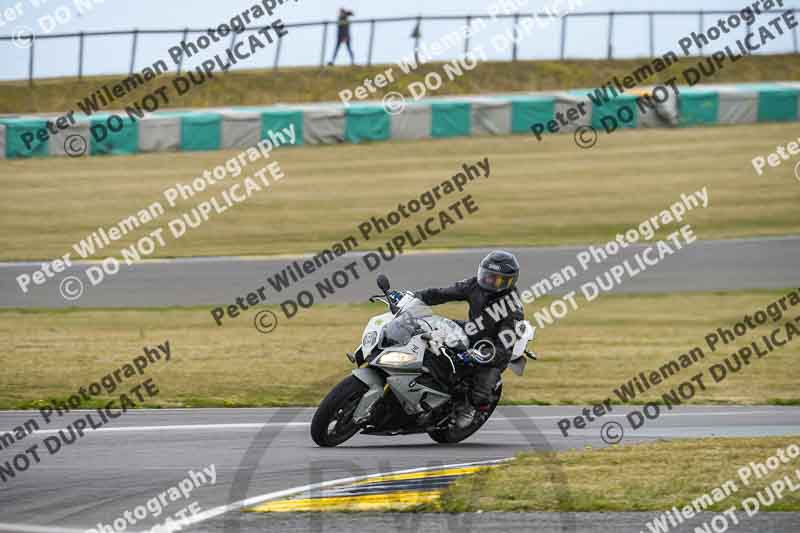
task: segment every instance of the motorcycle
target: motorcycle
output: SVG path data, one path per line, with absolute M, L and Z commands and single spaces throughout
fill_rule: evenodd
M 473 378 L 481 363 L 489 363 L 494 355 L 494 346 L 488 341 L 477 341 L 489 345 L 481 348 L 479 361 L 466 362 L 459 357 L 468 347 L 468 338 L 462 327 L 453 320 L 433 314 L 430 308 L 409 291 L 391 293 L 388 278 L 380 274 L 377 283 L 383 294 L 369 297 L 370 303 L 381 302 L 388 305 L 389 311 L 370 318 L 365 328 L 360 346 L 347 357 L 357 368 L 329 392 L 317 409 L 311 423 L 311 437 L 321 447 L 332 447 L 343 443 L 359 432 L 366 435 L 392 435 L 426 433 L 437 443 L 457 443 L 469 437 L 481 428 L 493 413 L 502 395 L 502 379 L 496 385 L 488 409 L 478 410 L 467 427 L 457 425 L 457 410 L 468 402 Z M 526 321 L 519 323 L 509 365 L 516 375 L 522 375 L 528 359 L 535 360 L 536 356 L 525 349 L 535 335 L 535 329 Z

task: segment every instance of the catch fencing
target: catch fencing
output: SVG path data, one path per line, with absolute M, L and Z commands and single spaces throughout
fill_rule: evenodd
M 595 47 L 597 59 L 615 59 L 615 26 L 626 17 L 639 17 L 647 22 L 647 39 L 639 43 L 638 57 L 656 57 L 657 20 L 669 17 L 683 17 L 684 33 L 693 31 L 702 32 L 706 22 L 715 17 L 732 15 L 737 10 L 654 11 L 640 11 L 574 12 L 557 17 L 545 12 L 488 15 L 480 14 L 352 19 L 350 23 L 354 32 L 359 28 L 368 27 L 368 44 L 358 62 L 369 66 L 373 64 L 377 36 L 385 26 L 403 24 L 409 29 L 414 49 L 418 48 L 427 26 L 439 22 L 462 23 L 468 28 L 478 19 L 502 20 L 510 23 L 514 37 L 520 35 L 520 19 L 532 16 L 549 21 L 558 31 L 557 53 L 546 56 L 537 55 L 536 59 L 564 59 L 588 58 L 585 54 L 578 56 L 568 53 L 570 39 L 585 39 L 585 35 L 570 31 L 571 23 L 584 19 L 605 27 L 605 42 Z M 135 71 L 142 40 L 148 37 L 170 35 L 176 37 L 175 44 L 186 40 L 193 34 L 206 33 L 208 29 L 185 28 L 181 29 L 141 29 L 68 33 L 55 33 L 21 36 L 0 36 L 0 42 L 10 46 L 24 39 L 28 54 L 27 80 L 32 85 L 37 77 L 35 69 L 37 49 L 36 43 L 51 39 L 78 40 L 75 75 L 80 79 L 85 75 L 85 58 L 94 37 L 107 37 L 129 40 L 128 74 Z M 294 44 L 307 49 L 314 41 L 308 32 L 316 30 L 319 49 L 319 66 L 325 65 L 331 43 L 336 37 L 337 23 L 334 19 L 284 24 L 290 34 L 303 29 L 303 42 Z M 272 68 L 277 70 L 282 66 L 297 66 L 281 62 L 281 56 L 285 51 L 287 39 L 278 39 L 270 64 L 247 64 L 248 68 Z M 507 60 L 516 61 L 524 58 L 520 56 L 519 43 L 515 40 L 508 53 Z M 231 47 L 248 32 L 254 32 L 261 28 L 248 27 L 242 34 L 231 33 Z M 469 53 L 471 46 L 471 38 L 466 35 L 463 39 L 463 53 Z M 793 52 L 798 54 L 798 29 L 793 28 Z M 102 43 L 102 48 L 108 50 L 108 43 Z M 697 26 L 689 22 L 693 17 Z M 745 27 L 740 31 L 748 32 L 749 28 Z

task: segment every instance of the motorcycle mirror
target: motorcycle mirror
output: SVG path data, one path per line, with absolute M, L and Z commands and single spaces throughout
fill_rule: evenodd
M 376 282 L 377 280 L 377 285 L 384 293 L 388 291 L 390 287 L 389 281 L 387 277 L 385 275 L 381 274 L 377 277 Z

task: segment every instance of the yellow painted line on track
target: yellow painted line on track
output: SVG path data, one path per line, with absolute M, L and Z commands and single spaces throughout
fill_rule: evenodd
M 343 497 L 316 498 L 268 502 L 245 510 L 252 512 L 283 512 L 340 511 L 376 511 L 392 509 L 403 509 L 437 501 L 440 496 L 440 491 L 405 491 L 388 493 Z
M 352 484 L 355 486 L 368 485 L 370 484 L 389 481 L 412 480 L 425 480 L 423 479 L 445 476 L 458 476 L 472 474 L 489 467 L 483 466 L 479 467 L 469 467 L 428 471 L 400 474 L 391 474 L 360 481 Z
M 393 474 L 389 473 L 361 480 L 329 487 L 318 495 L 310 497 L 307 492 L 300 498 L 267 502 L 244 510 L 252 512 L 294 512 L 377 511 L 402 510 L 424 504 L 438 501 L 443 488 L 437 482 L 443 479 L 453 479 L 460 476 L 470 475 L 496 465 L 480 465 L 401 473 Z M 421 481 L 423 487 L 416 490 L 408 490 L 408 481 Z M 362 494 L 347 494 L 348 488 L 366 492 Z M 430 488 L 424 489 L 426 480 L 430 481 Z M 397 486 L 394 491 L 391 486 L 394 482 Z

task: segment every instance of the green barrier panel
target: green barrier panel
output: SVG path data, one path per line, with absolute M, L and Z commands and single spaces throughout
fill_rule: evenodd
M 181 151 L 201 151 L 216 150 L 220 149 L 221 143 L 221 126 L 222 118 L 220 114 L 206 113 L 194 113 L 181 116 Z
M 10 159 L 15 158 L 40 157 L 49 155 L 49 145 L 47 140 L 43 141 L 39 140 L 38 136 L 38 132 L 43 129 L 46 131 L 46 121 L 42 119 L 10 119 L 3 121 L 6 127 L 6 158 Z M 33 134 L 33 139 L 27 144 L 22 137 L 25 134 Z
M 719 115 L 719 93 L 706 90 L 701 90 L 681 89 L 679 96 L 679 125 L 685 126 L 717 124 Z
M 511 129 L 512 133 L 532 133 L 531 127 L 535 124 L 541 123 L 544 127 L 544 133 L 548 133 L 546 123 L 554 118 L 555 108 L 555 98 L 541 99 L 529 98 L 531 99 L 512 99 L 511 115 Z
M 452 102 L 435 102 L 431 104 L 432 125 L 431 123 L 431 136 L 435 138 L 442 138 L 460 136 L 469 136 L 471 133 L 471 105 L 468 103 Z
M 620 95 L 613 99 L 602 103 L 601 107 L 592 103 L 592 115 L 591 124 L 594 129 L 598 131 L 602 130 L 605 131 L 607 126 L 610 131 L 620 128 L 636 128 L 638 125 L 638 119 L 639 111 L 635 96 L 627 95 Z
M 377 141 L 388 140 L 391 136 L 391 121 L 390 116 L 386 110 L 380 106 L 352 106 L 345 109 L 345 141 L 353 143 L 358 143 L 364 141 Z
M 128 155 L 138 153 L 139 130 L 137 122 L 128 117 L 112 115 L 95 115 L 90 118 L 90 155 Z
M 294 145 L 303 145 L 303 112 L 298 110 L 271 110 L 262 112 L 261 117 L 261 139 L 269 139 L 269 132 L 273 131 L 273 137 L 277 133 L 281 133 L 283 129 L 288 129 L 294 125 L 295 139 Z M 286 138 L 284 144 L 290 144 L 290 140 Z
M 776 122 L 797 121 L 797 100 L 799 91 L 788 88 L 786 89 L 760 90 L 758 94 L 758 122 Z

